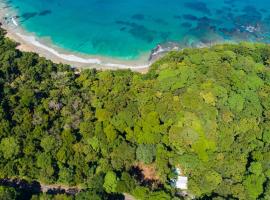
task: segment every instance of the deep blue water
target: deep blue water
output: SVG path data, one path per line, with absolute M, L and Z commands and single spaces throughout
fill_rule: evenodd
M 125 59 L 135 59 L 143 53 L 149 52 L 158 44 L 172 41 L 181 43 L 184 46 L 194 46 L 201 42 L 206 43 L 227 40 L 238 40 L 259 41 L 270 42 L 270 4 L 269 0 L 160 0 L 47 0 L 13 0 L 7 2 L 16 10 L 19 18 L 17 19 L 26 30 L 33 33 L 42 38 L 49 38 L 56 45 L 67 50 L 86 54 L 107 56 Z

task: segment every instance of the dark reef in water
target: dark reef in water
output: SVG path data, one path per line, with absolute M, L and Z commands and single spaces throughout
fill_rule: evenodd
M 188 20 L 195 21 L 199 19 L 195 16 L 190 14 L 185 14 L 184 16 L 183 14 L 183 19 Z
M 188 2 L 190 3 L 185 3 L 185 6 L 190 9 L 201 12 L 205 14 L 206 14 L 210 15 L 211 13 L 211 12 L 207 6 L 204 2 Z
M 154 31 L 149 29 L 145 26 L 132 22 L 124 21 L 116 21 L 116 23 L 121 25 L 125 27 L 122 27 L 121 30 L 123 31 L 127 31 L 134 36 L 134 37 L 139 38 L 150 43 L 151 42 L 153 41 L 156 36 L 157 33 Z
M 52 13 L 52 11 L 50 10 L 43 10 L 45 11 L 41 11 L 39 14 L 39 16 L 44 16 Z
M 170 32 L 165 32 L 163 31 L 159 32 L 152 30 L 151 30 L 145 26 L 134 22 L 125 21 L 117 20 L 116 23 L 122 26 L 120 29 L 121 31 L 125 31 L 137 38 L 138 38 L 149 43 L 150 43 L 156 38 L 160 38 L 164 41 L 166 41 L 170 34 Z M 163 22 L 162 20 L 161 22 Z
M 200 45 L 207 44 L 216 41 L 211 41 L 211 35 L 215 35 L 220 38 L 229 39 L 251 40 L 252 39 L 260 41 L 261 39 L 265 39 L 265 35 L 270 32 L 265 28 L 265 24 L 270 22 L 270 16 L 263 17 L 263 13 L 268 12 L 264 9 L 258 9 L 253 6 L 235 7 L 236 0 L 223 0 L 226 6 L 222 6 L 220 9 L 210 10 L 206 4 L 202 2 L 189 2 L 184 4 L 187 8 L 201 13 L 202 16 L 187 13 L 182 15 L 174 15 L 173 18 L 179 21 L 179 27 L 186 29 L 190 39 L 186 38 L 182 40 L 187 41 L 180 44 L 171 42 L 170 44 L 167 40 L 169 38 L 170 32 L 159 32 L 150 30 L 147 26 L 143 25 L 144 21 L 151 20 L 157 23 L 167 25 L 166 18 L 154 19 L 148 16 L 141 14 L 132 15 L 131 18 L 134 22 L 126 21 L 116 21 L 117 24 L 121 25 L 120 30 L 125 31 L 133 35 L 134 37 L 139 38 L 150 43 L 156 38 L 161 38 L 161 40 L 165 42 L 158 45 L 152 52 L 149 60 L 155 59 L 169 50 L 186 46 L 200 44 Z
M 145 18 L 146 17 L 142 14 L 136 14 L 131 17 L 131 18 L 137 20 L 144 20 Z
M 192 26 L 192 24 L 187 22 L 185 22 L 181 24 L 182 27 L 187 28 L 191 28 Z
M 258 41 L 265 40 L 269 41 L 269 37 L 270 31 L 265 24 L 270 23 L 270 16 L 263 16 L 267 11 L 264 9 L 258 9 L 253 6 L 245 6 L 240 9 L 233 9 L 236 0 L 225 0 L 224 2 L 229 6 L 225 6 L 220 9 L 215 10 L 215 16 L 211 17 L 206 16 L 212 13 L 204 3 L 185 3 L 186 7 L 200 12 L 206 15 L 202 17 L 200 17 L 190 14 L 185 14 L 181 16 L 175 14 L 173 17 L 181 22 L 180 25 L 183 28 L 187 29 L 188 35 L 194 36 L 194 38 L 200 38 L 200 40 L 196 42 L 196 40 L 193 42 L 187 38 L 186 42 L 178 43 L 168 43 L 160 44 L 155 48 L 153 49 L 149 60 L 154 60 L 166 52 L 175 48 L 179 49 L 186 46 L 193 45 L 197 46 L 200 45 L 202 46 L 211 44 L 212 42 L 208 35 L 215 34 L 221 36 L 225 39 L 230 39 L 234 38 L 242 40 L 251 40 Z
M 23 14 L 19 17 L 21 17 L 25 20 L 27 20 L 34 17 L 38 15 L 38 13 L 36 12 L 27 12 Z

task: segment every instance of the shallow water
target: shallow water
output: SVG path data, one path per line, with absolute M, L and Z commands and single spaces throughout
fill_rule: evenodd
M 14 0 L 10 1 L 0 0 L 9 4 L 17 12 L 18 18 L 16 19 L 23 28 L 41 38 L 49 38 L 52 43 L 66 50 L 85 54 L 105 56 L 129 60 L 136 59 L 144 53 L 149 52 L 159 44 L 170 42 L 174 42 L 178 43 L 182 46 L 193 46 L 226 40 L 231 40 L 236 41 L 241 40 L 270 42 L 270 5 L 269 0 L 202 0 L 198 1 L 190 0 L 121 0 L 114 1 L 110 0 L 29 0 Z

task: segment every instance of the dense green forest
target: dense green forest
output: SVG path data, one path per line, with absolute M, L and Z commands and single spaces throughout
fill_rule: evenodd
M 94 69 L 84 70 L 79 73 L 65 65 L 55 64 L 33 53 L 23 53 L 16 49 L 17 44 L 5 37 L 5 30 L 0 31 L 0 179 L 20 179 L 30 182 L 37 181 L 43 184 L 55 184 L 67 186 L 76 186 L 81 191 L 75 195 L 32 194 L 28 191 L 5 186 L 0 187 L 0 199 L 83 200 L 122 199 L 124 193 L 129 193 L 139 200 L 195 199 L 232 199 L 251 200 L 255 199 L 270 200 L 270 45 L 243 43 L 237 45 L 227 44 L 200 49 L 186 49 L 180 52 L 172 52 L 152 65 L 147 75 L 125 70 L 109 71 L 98 71 Z M 184 175 L 188 177 L 188 187 L 187 196 L 183 198 L 183 191 L 175 189 L 176 168 L 180 168 Z

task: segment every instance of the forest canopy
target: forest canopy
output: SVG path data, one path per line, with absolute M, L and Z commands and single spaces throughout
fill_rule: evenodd
M 157 200 L 190 198 L 203 199 L 233 199 L 250 200 L 257 199 L 266 200 L 270 198 L 270 45 L 249 43 L 216 45 L 212 47 L 199 49 L 187 49 L 177 52 L 172 52 L 152 65 L 148 73 L 142 74 L 128 70 L 100 71 L 93 69 L 86 69 L 78 73 L 69 66 L 54 63 L 33 53 L 21 52 L 15 48 L 17 44 L 5 37 L 5 31 L 0 29 L 0 179 L 22 179 L 29 182 L 37 181 L 43 184 L 54 184 L 79 187 L 81 192 L 75 195 L 65 195 L 35 194 L 25 197 L 21 192 L 9 187 L 0 187 L 0 198 L 33 199 L 121 199 L 123 193 L 129 193 L 137 199 Z M 188 191 L 182 191 L 175 188 L 176 168 L 181 169 L 182 175 L 188 177 Z

